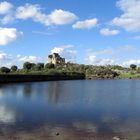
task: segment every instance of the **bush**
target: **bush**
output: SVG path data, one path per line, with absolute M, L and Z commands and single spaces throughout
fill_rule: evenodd
M 18 69 L 19 68 L 15 65 L 13 65 L 12 67 L 11 65 L 11 70 L 12 72 L 16 72 Z
M 51 63 L 47 63 L 45 66 L 45 69 L 51 69 L 55 68 L 55 65 Z
M 131 64 L 130 67 L 132 70 L 136 70 L 137 66 L 135 64 Z
M 44 63 L 37 63 L 35 67 L 35 70 L 39 71 L 43 69 L 44 67 Z
M 36 65 L 36 64 L 28 62 L 25 62 L 23 65 L 23 69 L 25 70 L 29 70 L 33 69 Z
M 9 73 L 10 71 L 10 69 L 6 67 L 1 67 L 0 70 L 0 72 L 5 73 Z

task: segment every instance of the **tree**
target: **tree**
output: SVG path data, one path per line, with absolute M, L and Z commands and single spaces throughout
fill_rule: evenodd
M 44 67 L 44 63 L 37 63 L 35 67 L 36 70 L 42 70 Z
M 47 63 L 45 66 L 46 69 L 51 69 L 55 68 L 55 65 L 51 63 Z
M 16 65 L 12 65 L 14 66 L 11 66 L 11 70 L 12 72 L 16 72 L 18 68 Z
M 1 67 L 0 70 L 2 73 L 9 73 L 10 71 L 10 69 L 6 67 Z
M 28 70 L 29 70 L 33 69 L 36 65 L 36 64 L 28 62 L 25 62 L 23 65 L 23 69 Z
M 132 70 L 136 70 L 137 66 L 138 65 L 132 64 L 131 63 L 130 67 Z

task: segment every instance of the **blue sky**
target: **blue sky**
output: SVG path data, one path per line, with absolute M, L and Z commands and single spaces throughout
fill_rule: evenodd
M 105 65 L 109 64 L 113 65 L 117 64 L 125 66 L 129 66 L 132 62 L 140 66 L 140 51 L 139 47 L 140 35 L 140 0 L 107 0 L 107 2 L 104 0 L 45 0 L 34 1 L 36 0 L 8 0 L 6 1 L 0 1 L 0 66 L 7 65 L 5 66 L 10 66 L 14 64 L 21 65 L 25 62 L 28 61 L 37 63 L 38 61 L 45 62 L 48 54 L 55 52 L 59 53 L 69 61 L 79 63 L 99 65 Z

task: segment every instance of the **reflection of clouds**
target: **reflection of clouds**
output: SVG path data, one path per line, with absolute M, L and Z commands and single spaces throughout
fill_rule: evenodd
M 120 116 L 116 113 L 115 114 L 111 112 L 109 113 L 103 113 L 101 117 L 101 121 L 104 123 L 109 123 L 107 124 L 111 123 L 116 124 L 114 123 L 119 123 L 121 120 Z
M 139 134 L 140 130 L 140 120 L 138 119 L 132 120 L 134 119 L 128 119 L 124 121 L 123 122 L 116 125 L 112 126 L 112 129 L 117 133 L 121 133 L 122 137 L 123 137 L 130 140 L 138 140 L 140 137 L 140 132 Z
M 6 123 L 4 124 L 14 123 L 16 120 L 15 112 L 14 111 L 10 109 L 5 106 L 0 106 L 0 123 Z
M 0 89 L 0 100 L 3 96 L 3 95 Z
M 97 132 L 97 125 L 90 122 L 74 122 L 73 125 L 73 127 L 79 130 L 82 130 L 92 132 Z

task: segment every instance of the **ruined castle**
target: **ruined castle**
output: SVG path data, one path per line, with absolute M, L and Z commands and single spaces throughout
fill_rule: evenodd
M 63 58 L 57 53 L 53 53 L 53 54 L 48 56 L 47 61 L 47 63 L 50 63 L 55 65 L 64 64 L 65 64 L 65 58 Z

